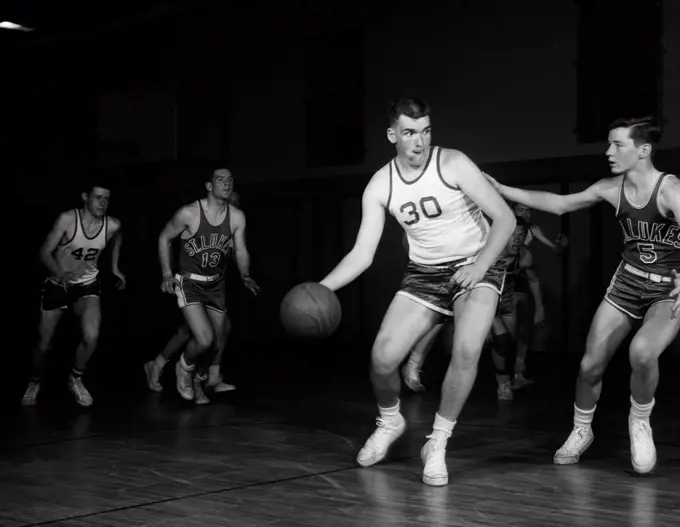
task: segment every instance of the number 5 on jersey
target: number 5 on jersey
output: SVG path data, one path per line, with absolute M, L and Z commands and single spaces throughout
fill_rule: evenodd
M 99 252 L 99 248 L 90 248 L 83 254 L 84 249 L 81 247 L 71 252 L 71 255 L 77 260 L 81 260 L 90 261 L 95 260 Z
M 651 264 L 657 261 L 658 256 L 654 249 L 654 243 L 638 243 L 637 245 L 640 256 L 640 260 L 645 264 Z

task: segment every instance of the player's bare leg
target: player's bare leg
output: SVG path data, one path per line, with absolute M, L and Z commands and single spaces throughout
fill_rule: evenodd
M 194 377 L 196 373 L 197 363 L 202 355 L 209 351 L 214 341 L 213 325 L 205 307 L 201 304 L 190 304 L 181 308 L 182 313 L 192 333 L 192 337 L 189 341 L 184 352 L 176 364 L 176 386 L 181 396 L 187 400 L 194 400 Z
M 222 357 L 231 332 L 232 325 L 229 316 L 225 314 L 224 320 L 221 332 L 222 336 L 217 340 L 216 345 L 217 352 L 213 361 L 208 370 L 208 378 L 206 386 L 211 389 L 216 393 L 221 393 L 235 390 L 237 388 L 234 385 L 225 383 L 220 370 Z M 215 332 L 219 331 L 215 327 Z
M 144 364 L 144 369 L 147 379 L 147 385 L 151 391 L 159 392 L 163 389 L 160 383 L 160 379 L 163 369 L 168 362 L 185 347 L 191 338 L 191 332 L 188 326 L 184 323 L 179 326 L 176 332 L 170 339 L 163 350 L 155 359 Z
M 425 391 L 425 386 L 422 384 L 420 376 L 424 362 L 432 349 L 441 330 L 444 324 L 441 322 L 433 327 L 415 346 L 401 370 L 404 382 L 411 391 L 420 393 Z
M 358 454 L 357 461 L 361 466 L 370 466 L 384 459 L 390 446 L 403 434 L 406 424 L 400 411 L 399 396 L 401 385 L 399 366 L 416 343 L 441 320 L 440 314 L 402 295 L 395 295 L 384 317 L 372 349 L 370 375 L 378 406 L 380 416 L 377 420 L 377 428 L 368 439 Z
M 670 299 L 653 304 L 647 312 L 642 325 L 632 340 L 629 351 L 630 361 L 632 370 L 630 382 L 631 398 L 631 407 L 629 417 L 629 432 L 631 444 L 631 462 L 636 472 L 646 474 L 652 471 L 656 464 L 656 452 L 650 420 L 651 412 L 655 403 L 654 396 L 659 382 L 659 371 L 658 358 L 674 340 L 680 330 L 680 318 L 671 319 L 672 300 Z
M 29 382 L 21 400 L 22 406 L 32 406 L 36 404 L 43 374 L 44 359 L 47 352 L 51 349 L 54 336 L 58 325 L 66 309 L 59 309 L 50 311 L 41 311 L 38 333 L 38 341 L 31 353 L 30 377 Z
M 478 287 L 458 297 L 454 303 L 454 314 L 456 326 L 453 342 L 452 356 L 442 388 L 442 398 L 435 420 L 432 433 L 428 437 L 428 441 L 421 450 L 421 457 L 424 463 L 423 482 L 430 485 L 439 486 L 448 484 L 448 473 L 445 459 L 447 442 L 452 433 L 454 426 L 474 384 L 476 378 L 479 359 L 486 337 L 490 330 L 496 311 L 499 298 L 497 291 L 488 287 Z
M 76 350 L 75 361 L 68 379 L 68 387 L 75 397 L 78 404 L 85 407 L 91 406 L 93 402 L 92 396 L 83 384 L 82 375 L 97 346 L 101 322 L 100 298 L 87 296 L 77 300 L 74 305 L 74 312 L 80 321 L 81 329 L 81 340 Z
M 577 463 L 584 452 L 593 442 L 592 422 L 597 403 L 600 397 L 602 386 L 602 379 L 607 366 L 617 349 L 631 330 L 632 326 L 631 319 L 625 314 L 603 299 L 592 321 L 586 343 L 586 351 L 581 363 L 576 385 L 576 392 L 574 408 L 574 427 L 566 441 L 554 455 L 554 464 L 570 464 Z
M 499 315 L 495 317 L 492 326 L 492 337 L 493 343 L 492 354 L 492 358 L 496 372 L 496 378 L 498 386 L 497 391 L 497 399 L 504 401 L 509 401 L 513 400 L 513 396 L 511 384 L 510 367 L 511 351 L 515 341 L 514 337 L 516 333 L 517 317 L 514 315 Z

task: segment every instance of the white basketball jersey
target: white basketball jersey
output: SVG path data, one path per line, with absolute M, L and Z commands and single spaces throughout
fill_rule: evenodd
M 78 209 L 75 209 L 76 223 L 74 235 L 70 240 L 59 244 L 55 250 L 54 255 L 56 260 L 65 271 L 83 272 L 68 284 L 79 284 L 93 281 L 98 275 L 97 263 L 100 255 L 107 244 L 108 218 L 104 216 L 100 230 L 91 239 L 87 236 L 82 225 L 82 219 Z
M 387 207 L 389 211 L 403 227 L 407 235 L 410 260 L 416 263 L 427 265 L 439 264 L 460 259 L 470 258 L 474 260 L 486 243 L 490 229 L 489 223 L 478 206 L 459 188 L 446 183 L 441 174 L 440 167 L 441 147 L 431 147 L 427 162 L 418 178 L 411 182 L 404 181 L 395 158 L 391 161 L 389 167 L 390 191 Z

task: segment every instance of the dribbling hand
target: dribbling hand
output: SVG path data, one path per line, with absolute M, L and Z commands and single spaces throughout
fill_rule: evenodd
M 166 293 L 173 294 L 175 293 L 175 288 L 178 284 L 176 278 L 172 275 L 166 275 L 168 276 L 163 276 L 163 280 L 161 286 L 161 290 Z
M 674 288 L 670 294 L 671 297 L 675 297 L 675 301 L 672 306 L 671 311 L 671 318 L 675 319 L 680 313 L 680 274 L 676 270 L 672 270 L 672 274 L 674 278 L 674 283 L 673 281 Z

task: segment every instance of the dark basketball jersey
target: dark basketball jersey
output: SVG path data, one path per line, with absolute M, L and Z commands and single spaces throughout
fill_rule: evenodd
M 680 269 L 680 229 L 673 217 L 664 216 L 658 208 L 658 198 L 659 190 L 663 182 L 670 175 L 662 174 L 658 179 L 646 203 L 639 207 L 635 206 L 626 198 L 624 185 L 625 175 L 622 181 L 616 217 L 622 228 L 624 236 L 624 249 L 622 253 L 622 260 L 637 268 L 647 272 L 665 275 L 669 275 L 672 269 Z
M 182 239 L 179 261 L 179 274 L 185 274 L 190 273 L 209 276 L 217 274 L 223 274 L 228 259 L 228 255 L 232 245 L 232 234 L 230 224 L 230 216 L 228 207 L 223 221 L 220 225 L 214 226 L 209 223 L 204 213 L 202 205 L 199 200 L 198 204 L 200 217 L 198 229 L 192 237 L 187 239 Z

